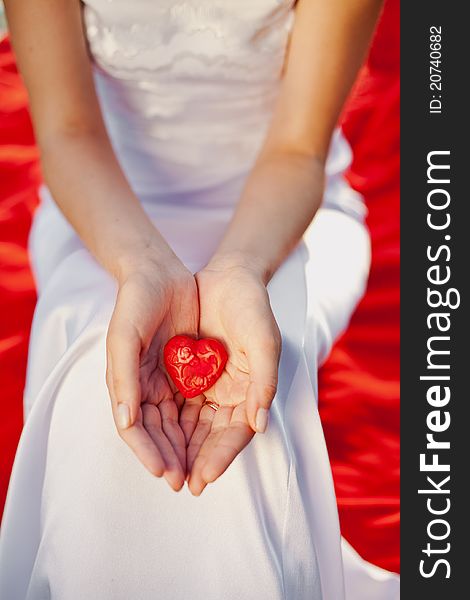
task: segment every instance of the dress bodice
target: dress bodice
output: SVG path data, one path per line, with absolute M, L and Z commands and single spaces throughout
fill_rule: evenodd
M 96 86 L 109 134 L 117 155 L 130 183 L 143 202 L 153 207 L 165 205 L 180 206 L 233 208 L 239 197 L 242 186 L 256 158 L 270 122 L 283 72 L 294 18 L 294 0 L 84 0 L 84 27 L 94 65 Z M 361 199 L 344 183 L 342 176 L 351 159 L 350 147 L 337 131 L 333 138 L 326 167 L 327 183 L 323 203 L 362 218 L 364 209 Z
M 227 82 L 242 86 L 241 93 L 248 87 L 259 92 L 279 79 L 293 17 L 292 10 L 295 0 L 191 0 L 184 2 L 172 0 L 86 0 L 86 30 L 93 56 L 103 69 L 122 79 L 144 82 L 149 88 L 165 83 L 186 85 L 190 82 L 198 88 L 211 84 L 211 89 Z
M 137 192 L 145 194 L 161 189 L 166 193 L 202 189 L 222 183 L 246 170 L 255 158 L 271 115 L 284 63 L 293 17 L 294 0 L 191 0 L 184 2 L 173 0 L 86 0 L 84 11 L 85 30 L 95 67 L 97 88 L 112 141 L 126 173 Z

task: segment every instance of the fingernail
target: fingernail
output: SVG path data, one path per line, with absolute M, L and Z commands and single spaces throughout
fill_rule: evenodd
M 123 403 L 119 403 L 117 407 L 117 418 L 120 429 L 127 429 L 130 425 L 130 414 L 129 407 Z
M 257 412 L 255 421 L 255 425 L 257 432 L 262 433 L 264 433 L 267 427 L 268 421 L 268 410 L 265 408 L 259 408 Z

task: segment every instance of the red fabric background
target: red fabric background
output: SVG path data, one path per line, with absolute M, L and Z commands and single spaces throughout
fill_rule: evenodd
M 332 465 L 343 534 L 362 556 L 389 570 L 399 571 L 399 496 L 400 492 L 399 421 L 399 357 L 400 328 L 399 313 L 400 289 L 399 269 L 400 201 L 400 95 L 399 0 L 388 0 L 366 65 L 343 116 L 343 129 L 354 150 L 354 160 L 349 176 L 352 186 L 364 195 L 369 209 L 368 223 L 372 241 L 372 267 L 366 294 L 357 310 L 345 335 L 338 341 L 320 375 L 320 408 Z
M 37 203 L 36 184 L 39 179 L 36 150 L 27 108 L 27 97 L 16 71 L 14 60 L 7 39 L 0 42 L 0 391 L 1 414 L 0 425 L 0 507 L 3 507 L 11 466 L 22 425 L 22 398 L 30 323 L 36 299 L 34 285 L 29 268 L 26 245 L 32 214 Z
M 348 331 L 336 345 L 320 376 L 320 404 L 333 470 L 343 533 L 363 557 L 387 569 L 398 571 L 399 563 L 399 0 L 388 0 L 369 57 L 343 117 L 344 130 L 354 149 L 355 158 L 349 177 L 352 184 L 364 195 L 370 211 L 368 222 L 371 232 L 373 252 L 372 270 L 367 292 L 354 316 Z M 29 330 L 35 299 L 35 290 L 28 263 L 26 243 L 32 215 L 37 202 L 36 187 L 40 179 L 35 145 L 27 108 L 27 98 L 16 70 L 8 40 L 0 42 L 0 369 L 1 395 L 0 446 L 0 507 L 3 506 L 10 471 L 22 423 L 22 400 Z

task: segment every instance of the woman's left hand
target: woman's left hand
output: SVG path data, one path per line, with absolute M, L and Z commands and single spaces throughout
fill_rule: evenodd
M 190 491 L 195 495 L 199 495 L 208 483 L 215 481 L 226 469 L 257 432 L 265 432 L 268 420 L 268 412 L 276 391 L 281 344 L 281 336 L 270 306 L 268 294 L 260 272 L 254 265 L 239 259 L 224 258 L 215 260 L 196 276 L 199 291 L 200 307 L 199 337 L 211 337 L 222 341 L 226 346 L 229 357 L 224 371 L 213 387 L 204 393 L 205 399 L 220 405 L 217 411 L 207 405 L 202 406 L 198 422 L 190 441 L 187 453 Z M 180 418 L 184 419 L 184 407 Z

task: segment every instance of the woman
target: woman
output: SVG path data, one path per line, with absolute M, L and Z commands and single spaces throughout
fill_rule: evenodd
M 369 263 L 362 202 L 341 177 L 350 159 L 346 143 L 333 128 L 364 55 L 381 5 L 378 0 L 290 0 L 124 1 L 8 0 L 6 6 L 13 43 L 28 90 L 46 184 L 31 236 L 31 252 L 39 293 L 32 334 L 25 401 L 27 418 L 12 477 L 0 545 L 0 594 L 9 600 L 22 599 L 276 598 L 341 600 L 345 596 L 337 513 L 326 451 L 316 406 L 316 369 L 347 321 L 364 288 Z M 162 363 L 162 347 L 175 334 L 217 338 L 225 344 L 230 358 L 220 380 L 203 395 L 185 400 L 170 381 Z M 367 569 L 347 554 L 356 576 L 347 597 L 386 598 L 387 583 L 369 579 Z M 308 236 L 310 260 L 302 236 L 316 214 Z

